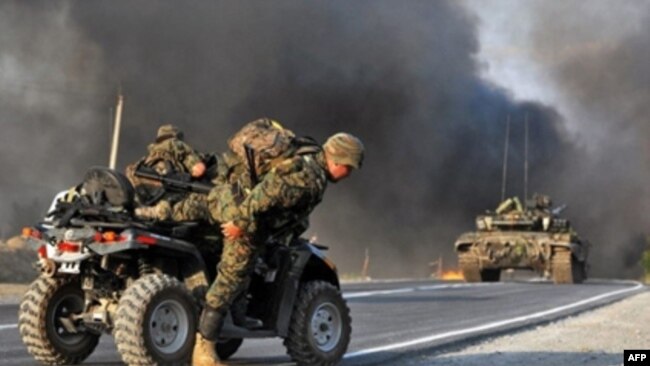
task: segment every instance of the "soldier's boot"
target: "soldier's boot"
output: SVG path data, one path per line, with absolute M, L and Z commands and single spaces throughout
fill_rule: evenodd
M 225 364 L 221 363 L 216 352 L 216 342 L 222 327 L 224 318 L 222 314 L 213 308 L 206 306 L 201 315 L 195 344 L 192 356 L 192 366 L 225 366 Z
M 259 319 L 253 318 L 246 315 L 248 307 L 248 299 L 246 294 L 242 294 L 236 299 L 231 307 L 231 313 L 233 321 L 235 325 L 249 329 L 257 329 L 263 327 L 263 322 Z
M 144 206 L 136 208 L 134 212 L 137 217 L 148 219 L 153 219 L 161 221 L 168 220 L 172 217 L 172 210 L 171 206 L 169 202 L 165 200 L 160 200 L 156 205 L 152 206 Z
M 192 366 L 225 366 L 225 364 L 221 363 L 216 352 L 216 341 L 210 341 L 204 338 L 200 332 L 197 332 L 196 337 L 195 345 L 193 350 L 192 359 Z

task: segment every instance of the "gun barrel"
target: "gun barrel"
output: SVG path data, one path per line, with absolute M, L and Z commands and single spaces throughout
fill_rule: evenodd
M 552 210 L 552 212 L 554 215 L 558 215 L 562 213 L 567 207 L 567 204 L 563 204 L 563 205 L 557 207 Z
M 143 168 L 137 168 L 134 173 L 136 176 L 156 181 L 161 182 L 166 189 L 184 192 L 188 191 L 207 194 L 214 187 L 210 184 L 197 182 L 192 182 L 188 174 L 187 179 L 168 177 L 160 175 L 155 172 L 142 169 Z

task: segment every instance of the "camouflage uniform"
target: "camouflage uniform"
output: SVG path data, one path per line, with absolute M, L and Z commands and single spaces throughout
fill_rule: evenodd
M 201 158 L 197 152 L 186 143 L 180 139 L 166 135 L 164 135 L 158 138 L 156 142 L 148 146 L 148 154 L 145 160 L 145 164 L 154 167 L 159 174 L 164 175 L 170 173 L 170 168 L 175 171 L 184 172 L 190 172 L 193 166 L 201 162 Z M 169 163 L 169 167 L 166 163 Z
M 195 165 L 202 161 L 200 155 L 186 143 L 182 141 L 183 135 L 174 125 L 164 125 L 159 128 L 156 141 L 148 146 L 148 154 L 138 162 L 127 167 L 127 176 L 135 187 L 142 185 L 156 187 L 161 190 L 160 184 L 147 181 L 143 181 L 134 174 L 135 169 L 139 163 L 155 169 L 158 174 L 165 175 L 174 172 L 180 172 L 189 173 Z M 136 213 L 161 220 L 172 219 L 178 221 L 194 220 L 207 217 L 206 202 L 205 195 L 192 193 L 188 195 L 166 194 L 152 207 L 140 207 Z
M 225 239 L 222 257 L 218 267 L 218 276 L 206 295 L 206 303 L 211 307 L 225 313 L 239 293 L 246 288 L 248 278 L 260 246 L 265 242 L 268 236 L 287 225 L 295 222 L 300 223 L 273 239 L 284 241 L 288 241 L 304 232 L 308 225 L 308 217 L 311 212 L 322 199 L 327 183 L 326 169 L 322 153 L 310 155 L 299 155 L 283 161 L 265 175 L 259 184 L 243 197 L 234 185 L 221 185 L 212 190 L 208 198 L 209 207 L 212 219 L 218 222 L 232 221 L 247 234 L 236 240 Z
M 256 257 L 270 236 L 277 241 L 289 242 L 307 229 L 309 215 L 322 199 L 328 180 L 336 181 L 347 175 L 334 174 L 330 166 L 345 165 L 349 168 L 359 168 L 363 160 L 364 148 L 360 140 L 349 134 L 341 133 L 331 136 L 321 150 L 303 151 L 298 150 L 295 155 L 273 161 L 271 170 L 260 177 L 260 182 L 251 189 L 251 180 L 244 179 L 245 175 L 234 173 L 243 171 L 241 161 L 230 166 L 233 175 L 226 175 L 223 184 L 217 185 L 208 195 L 208 205 L 212 219 L 219 223 L 232 222 L 246 233 L 236 239 L 225 239 L 222 256 L 217 268 L 217 277 L 206 295 L 206 305 L 201 312 L 192 359 L 193 366 L 222 366 L 214 349 L 224 320 L 224 315 L 235 299 L 245 294 Z M 233 310 L 233 319 L 235 310 L 242 310 L 239 305 Z
M 247 167 L 236 155 L 231 152 L 225 152 L 217 157 L 217 164 L 216 168 L 208 178 L 215 187 L 219 187 L 223 185 L 242 187 L 242 189 L 250 189 L 250 181 Z M 208 208 L 208 195 L 200 193 L 190 193 L 187 197 L 173 206 L 172 219 L 176 221 L 210 220 L 210 211 Z M 242 190 L 240 195 L 245 193 Z
M 252 190 L 248 189 L 245 182 L 237 184 L 227 184 L 216 187 L 209 195 L 208 202 L 210 213 L 213 220 L 222 223 L 231 221 L 247 234 L 236 240 L 225 239 L 222 257 L 218 267 L 218 276 L 206 294 L 206 304 L 216 312 L 225 313 L 236 297 L 246 288 L 259 246 L 264 244 L 270 235 L 274 235 L 274 240 L 287 243 L 308 229 L 308 216 L 321 201 L 329 178 L 326 157 L 331 161 L 358 169 L 363 162 L 364 148 L 360 140 L 350 134 L 340 133 L 330 137 L 318 152 L 294 155 L 275 165 Z

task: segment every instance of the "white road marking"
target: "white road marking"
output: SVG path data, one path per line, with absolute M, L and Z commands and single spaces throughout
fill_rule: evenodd
M 0 325 L 0 331 L 10 329 L 14 329 L 18 327 L 18 324 L 6 324 L 4 325 Z
M 380 295 L 384 295 L 400 293 L 406 293 L 415 291 L 415 288 L 404 288 L 402 289 L 386 290 L 368 291 L 364 292 L 360 292 L 344 293 L 343 296 L 346 299 L 365 297 Z
M 369 355 L 371 354 L 414 346 L 457 336 L 470 334 L 478 332 L 498 328 L 507 325 L 514 324 L 540 318 L 591 303 L 622 294 L 639 290 L 645 286 L 642 283 L 632 282 L 637 284 L 632 288 L 619 290 L 603 294 L 573 303 L 528 315 L 510 319 L 486 324 L 479 326 L 436 334 L 403 342 L 395 343 L 383 346 L 370 348 L 348 353 L 343 357 L 346 359 Z
M 502 283 L 492 283 L 488 284 L 482 283 L 475 283 L 471 284 L 465 283 L 454 283 L 452 284 L 443 284 L 435 285 L 419 286 L 404 288 L 388 290 L 378 290 L 372 291 L 354 292 L 344 293 L 343 296 L 345 299 L 349 299 L 382 295 L 387 295 L 401 293 L 405 293 L 417 291 L 426 291 L 443 289 L 454 288 L 470 287 L 489 286 L 494 286 Z

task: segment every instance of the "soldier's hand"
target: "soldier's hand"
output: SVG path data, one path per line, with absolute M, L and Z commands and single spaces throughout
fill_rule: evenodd
M 234 240 L 240 238 L 244 235 L 244 231 L 242 229 L 235 225 L 233 221 L 229 221 L 221 225 L 222 232 L 225 238 L 232 240 Z
M 192 177 L 197 178 L 201 177 L 205 172 L 206 171 L 206 167 L 204 163 L 203 162 L 199 162 L 192 167 L 192 169 L 191 173 Z

